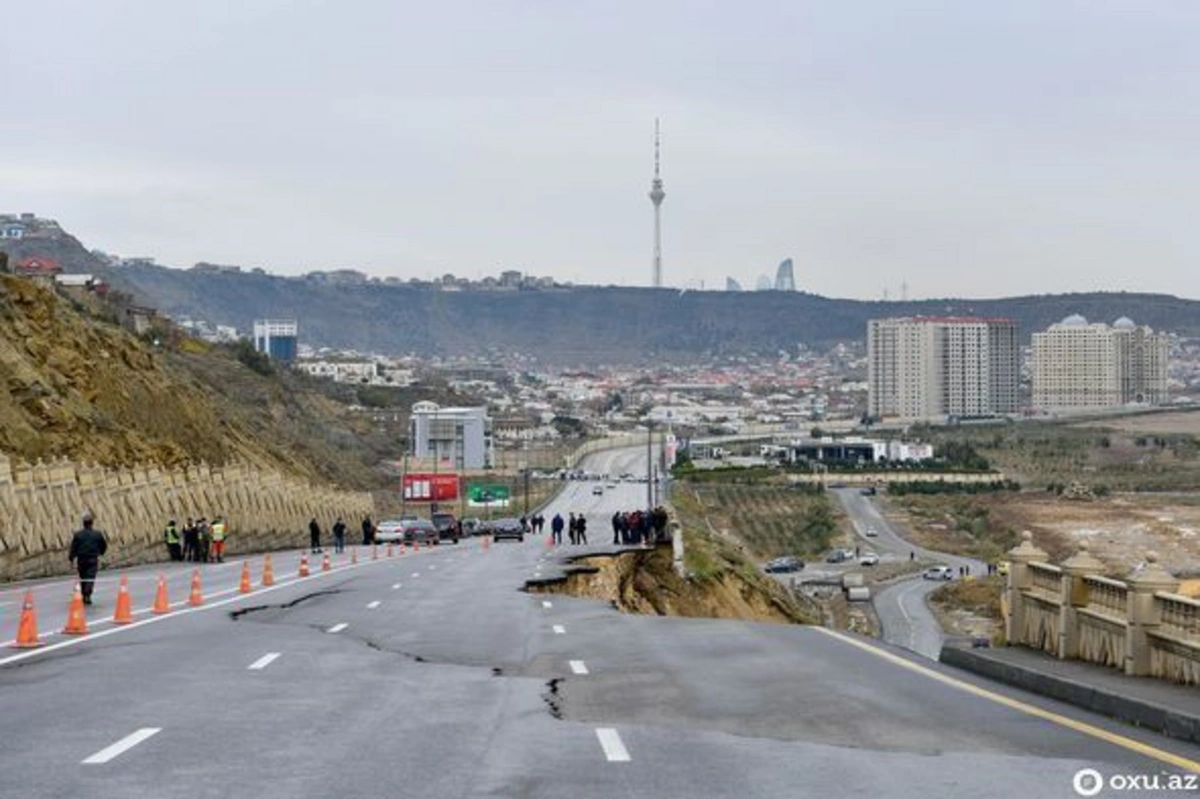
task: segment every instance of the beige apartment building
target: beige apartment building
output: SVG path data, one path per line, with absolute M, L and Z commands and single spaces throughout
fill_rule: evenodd
M 1164 404 L 1167 400 L 1167 336 L 1123 317 L 1110 326 L 1103 323 L 1090 323 L 1083 316 L 1073 315 L 1032 336 L 1033 407 L 1039 410 L 1099 409 L 1134 404 Z
M 919 419 L 974 418 L 1017 411 L 1020 353 L 1015 322 L 1008 319 L 967 317 L 904 317 L 868 321 L 868 364 L 869 414 L 876 418 Z

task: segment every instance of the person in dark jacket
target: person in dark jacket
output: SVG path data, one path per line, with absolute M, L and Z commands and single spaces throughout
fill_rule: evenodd
M 612 543 L 615 545 L 621 543 L 620 535 L 621 525 L 621 515 L 619 511 L 615 511 L 612 517 L 611 522 L 613 533 L 613 539 Z
M 568 529 L 569 542 L 573 545 L 577 543 L 577 519 L 573 511 L 569 514 Z
M 321 552 L 320 543 L 321 545 L 321 532 L 320 525 L 315 517 L 309 522 L 310 542 L 311 552 L 315 554 Z
M 553 544 L 562 544 L 562 533 L 564 525 L 564 521 L 560 514 L 556 513 L 551 522 Z
M 586 533 L 586 524 L 587 524 L 585 516 L 581 512 L 576 521 L 576 544 L 586 545 L 588 543 Z
M 362 543 L 364 546 L 371 545 L 374 541 L 375 528 L 369 516 L 368 516 L 363 519 L 362 526 Z
M 93 514 L 89 511 L 85 511 L 82 517 L 82 528 L 74 533 L 69 552 L 69 561 L 77 567 L 83 601 L 86 605 L 92 605 L 92 596 L 101 557 L 107 552 L 107 542 L 103 532 L 93 527 Z
M 190 562 L 194 562 L 199 560 L 199 532 L 197 527 L 191 518 L 188 518 L 183 529 L 184 551 L 184 559 Z
M 334 547 L 335 553 L 340 553 L 344 552 L 344 547 L 346 530 L 346 526 L 339 516 L 332 528 L 334 543 Z

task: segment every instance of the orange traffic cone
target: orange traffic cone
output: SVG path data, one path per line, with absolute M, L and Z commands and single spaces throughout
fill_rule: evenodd
M 299 569 L 299 577 L 306 577 L 310 574 L 307 554 L 302 554 Z
M 113 624 L 127 624 L 133 621 L 131 609 L 131 600 L 128 588 L 128 576 L 122 575 L 119 588 L 113 620 Z
M 36 648 L 43 644 L 39 641 L 32 591 L 27 589 L 22 606 L 17 635 L 13 645 L 17 648 Z
M 389 559 L 394 556 L 393 543 L 389 542 L 387 548 L 386 555 Z
M 239 587 L 239 593 L 246 594 L 252 591 L 250 570 L 248 561 L 244 561 Z
M 264 557 L 262 583 L 263 587 L 274 585 L 273 567 L 270 553 L 267 553 Z
M 168 596 L 166 579 L 164 575 L 160 575 L 158 582 L 157 590 L 152 612 L 159 615 L 169 613 L 170 611 L 170 605 Z
M 329 553 L 325 553 L 323 559 L 322 563 L 321 568 L 323 572 L 327 572 L 331 570 L 331 565 Z
M 357 553 L 357 547 L 352 547 L 351 564 L 355 566 L 358 562 Z
M 66 634 L 86 634 L 87 630 L 85 610 L 80 586 L 77 582 L 69 607 L 67 622 L 62 632 Z
M 194 571 L 191 583 L 191 588 L 188 603 L 194 607 L 201 606 L 203 602 L 201 587 L 201 582 L 200 571 L 198 568 Z

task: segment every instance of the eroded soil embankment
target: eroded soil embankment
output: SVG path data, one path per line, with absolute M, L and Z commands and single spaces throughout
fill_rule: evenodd
M 771 580 L 751 581 L 731 568 L 711 577 L 694 580 L 679 577 L 673 568 L 671 547 L 659 547 L 653 550 L 637 550 L 619 554 L 580 558 L 564 579 L 529 584 L 531 592 L 554 593 L 599 599 L 613 603 L 622 611 L 641 614 L 703 618 L 718 618 L 787 623 L 811 623 L 814 617 L 790 597 L 784 588 Z

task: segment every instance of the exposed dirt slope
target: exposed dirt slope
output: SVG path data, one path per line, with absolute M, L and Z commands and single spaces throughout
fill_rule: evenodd
M 114 466 L 151 462 L 169 466 L 202 460 L 218 466 L 235 459 L 354 487 L 368 487 L 376 480 L 357 438 L 344 421 L 344 407 L 318 394 L 295 389 L 285 376 L 263 377 L 217 351 L 187 355 L 166 353 L 29 281 L 0 274 L 0 453 L 29 460 L 63 457 Z
M 731 568 L 702 579 L 682 579 L 673 570 L 671 548 L 667 546 L 652 550 L 627 552 L 616 556 L 599 556 L 578 560 L 579 569 L 569 574 L 564 581 L 530 585 L 530 590 L 596 598 L 612 602 L 623 611 L 653 615 L 711 618 L 727 618 L 788 623 L 810 623 L 814 618 L 771 580 L 749 581 L 737 570 Z

